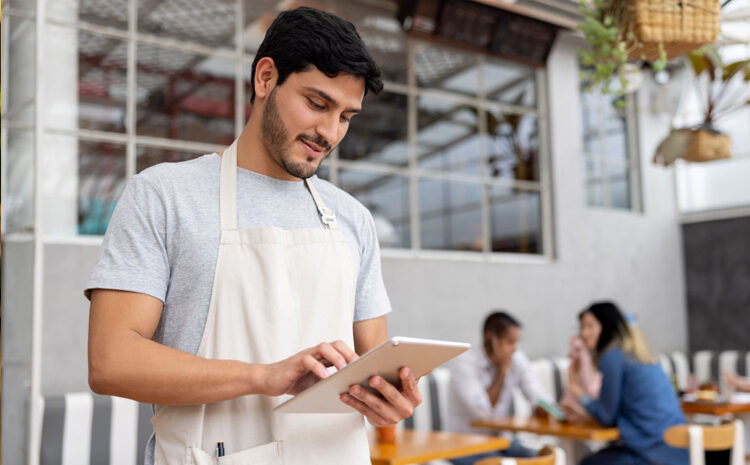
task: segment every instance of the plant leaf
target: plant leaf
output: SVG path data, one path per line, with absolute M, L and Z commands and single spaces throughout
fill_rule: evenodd
M 747 76 L 748 72 L 750 72 L 750 59 L 746 59 L 728 64 L 724 67 L 722 74 L 722 80 L 726 82 L 730 80 L 739 72 L 743 72 Z
M 692 66 L 694 72 L 697 77 L 706 69 L 705 59 L 704 61 L 702 50 L 697 50 L 689 53 L 688 56 L 689 60 Z

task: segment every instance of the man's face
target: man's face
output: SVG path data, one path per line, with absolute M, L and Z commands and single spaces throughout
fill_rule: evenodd
M 274 87 L 265 101 L 262 118 L 263 142 L 265 148 L 274 161 L 293 177 L 305 179 L 315 174 L 321 162 L 344 137 L 348 129 L 350 119 L 360 110 L 364 93 L 364 79 L 342 73 L 331 79 L 313 66 L 310 70 L 291 74 L 281 86 Z

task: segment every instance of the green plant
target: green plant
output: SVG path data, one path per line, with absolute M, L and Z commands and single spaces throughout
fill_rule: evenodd
M 588 48 L 577 50 L 584 69 L 581 73 L 581 78 L 587 82 L 587 89 L 598 88 L 604 93 L 622 95 L 627 87 L 628 80 L 625 66 L 630 56 L 636 55 L 637 49 L 644 47 L 631 32 L 625 34 L 615 18 L 613 5 L 624 0 L 579 0 L 579 10 L 583 16 L 583 20 L 579 22 L 579 27 L 583 33 L 588 44 Z M 659 43 L 659 58 L 651 64 L 655 71 L 660 71 L 666 66 L 667 58 L 663 45 Z M 616 76 L 620 85 L 613 89 L 612 84 Z M 645 55 L 641 55 L 641 59 L 646 59 Z

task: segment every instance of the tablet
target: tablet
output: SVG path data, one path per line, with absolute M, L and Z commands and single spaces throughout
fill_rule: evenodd
M 341 393 L 347 392 L 351 385 L 358 384 L 368 387 L 368 380 L 375 375 L 379 375 L 394 384 L 400 380 L 398 373 L 401 367 L 408 366 L 416 376 L 421 377 L 440 365 L 469 349 L 471 344 L 402 337 L 393 337 L 336 372 L 274 408 L 276 413 L 350 413 L 354 410 L 342 402 L 339 397 Z

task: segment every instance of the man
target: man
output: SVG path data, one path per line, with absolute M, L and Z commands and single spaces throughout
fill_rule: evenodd
M 220 155 L 212 154 L 184 163 L 158 165 L 134 177 L 121 197 L 106 234 L 101 255 L 85 291 L 91 300 L 89 343 L 89 381 L 93 392 L 126 397 L 156 405 L 153 436 L 146 450 L 146 464 L 213 464 L 218 442 L 223 442 L 224 461 L 240 464 L 366 464 L 370 459 L 362 414 L 375 426 L 393 424 L 410 415 L 421 400 L 414 376 L 407 367 L 402 368 L 399 389 L 377 376 L 368 380 L 373 391 L 354 385 L 340 400 L 354 409 L 348 415 L 275 415 L 273 407 L 327 375 L 329 366 L 341 368 L 388 338 L 385 315 L 391 310 L 381 276 L 378 245 L 371 214 L 351 196 L 314 176 L 323 158 L 342 140 L 367 91 L 379 92 L 382 88 L 378 70 L 351 23 L 315 9 L 301 8 L 280 14 L 269 29 L 252 66 L 254 108 L 239 139 Z
M 512 415 L 512 392 L 518 387 L 533 406 L 541 399 L 549 401 L 549 397 L 531 371 L 530 362 L 526 356 L 518 347 L 521 335 L 521 324 L 506 312 L 498 311 L 490 314 L 486 319 L 483 326 L 483 345 L 474 347 L 451 362 L 451 379 L 449 387 L 449 401 L 447 410 L 446 429 L 457 432 L 487 432 L 480 430 L 473 430 L 469 425 L 472 420 L 508 417 Z M 484 454 L 452 460 L 455 465 L 465 465 L 472 464 L 482 458 L 495 455 L 518 457 L 536 456 L 535 452 L 522 445 L 514 437 L 509 448 L 496 454 Z

